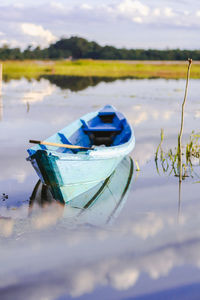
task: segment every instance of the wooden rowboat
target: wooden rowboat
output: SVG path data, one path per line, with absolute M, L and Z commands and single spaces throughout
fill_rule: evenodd
M 62 199 L 67 202 L 76 196 L 85 192 L 93 187 L 101 181 L 107 179 L 122 159 L 131 152 L 135 144 L 135 137 L 132 129 L 123 115 L 110 105 L 108 105 L 98 111 L 87 114 L 42 142 L 38 141 L 30 141 L 38 144 L 28 150 L 29 155 L 28 159 L 32 164 L 42 182 L 50 186 L 55 199 Z

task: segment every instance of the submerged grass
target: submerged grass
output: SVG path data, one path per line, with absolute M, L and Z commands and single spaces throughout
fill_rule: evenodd
M 185 78 L 186 74 L 185 67 L 185 63 L 181 62 L 164 62 L 126 61 L 81 60 L 73 61 L 60 60 L 58 61 L 39 61 L 28 60 L 24 61 L 3 61 L 3 76 L 5 80 L 24 77 L 29 78 L 36 78 L 42 75 L 55 75 L 78 76 L 89 77 L 87 76 L 107 77 L 111 77 L 115 78 L 120 77 L 143 78 L 163 78 L 174 79 Z M 200 78 L 200 64 L 193 62 L 193 67 L 190 78 Z

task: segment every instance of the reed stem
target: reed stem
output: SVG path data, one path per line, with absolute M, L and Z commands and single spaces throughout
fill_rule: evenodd
M 186 81 L 185 92 L 184 99 L 182 105 L 181 121 L 181 125 L 180 132 L 178 138 L 178 146 L 179 168 L 179 180 L 181 183 L 182 179 L 182 149 L 181 144 L 182 146 L 182 138 L 184 122 L 184 109 L 187 97 L 188 90 L 188 86 L 190 74 L 190 70 L 192 62 L 192 59 L 188 58 L 188 62 L 187 77 Z

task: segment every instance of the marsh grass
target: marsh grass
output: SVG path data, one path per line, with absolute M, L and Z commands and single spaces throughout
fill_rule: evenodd
M 181 120 L 180 131 L 178 135 L 178 146 L 174 150 L 170 149 L 168 152 L 164 152 L 162 148 L 164 137 L 164 132 L 161 128 L 161 140 L 157 148 L 155 156 L 155 160 L 157 172 L 160 174 L 159 170 L 158 161 L 160 160 L 161 167 L 163 172 L 171 174 L 172 173 L 179 178 L 179 183 L 187 177 L 193 177 L 194 173 L 199 177 L 194 170 L 193 166 L 194 164 L 194 158 L 197 159 L 198 157 L 198 165 L 200 165 L 200 134 L 196 134 L 192 133 L 190 137 L 190 141 L 184 147 L 182 144 L 182 140 L 184 121 L 184 110 L 186 102 L 190 75 L 190 71 L 192 63 L 192 59 L 188 57 L 188 64 L 185 91 L 184 97 L 181 110 Z
M 165 78 L 174 79 L 185 78 L 186 74 L 184 63 L 156 62 L 150 62 L 120 61 L 86 60 L 68 61 L 64 60 L 54 61 L 41 61 L 28 60 L 24 61 L 3 61 L 4 72 L 3 75 L 5 81 L 13 78 L 17 79 L 23 77 L 25 77 L 29 79 L 38 77 L 44 75 L 55 75 L 78 76 L 89 77 L 87 76 L 108 77 L 116 78 L 120 77 L 141 78 Z M 191 73 L 191 78 L 200 78 L 200 64 L 196 63 L 193 63 L 193 69 Z
M 189 177 L 195 177 L 200 178 L 200 174 L 197 173 L 197 169 L 200 165 L 200 133 L 196 133 L 192 132 L 188 141 L 185 146 L 182 146 L 180 154 L 180 148 L 176 147 L 167 151 L 163 150 L 164 136 L 164 132 L 161 128 L 161 140 L 157 148 L 155 156 L 155 160 L 156 168 L 159 175 L 162 172 L 168 175 L 173 175 L 180 178 L 180 168 L 182 171 L 182 178 L 183 180 Z M 179 160 L 180 155 L 182 156 L 181 163 L 180 167 L 180 158 Z

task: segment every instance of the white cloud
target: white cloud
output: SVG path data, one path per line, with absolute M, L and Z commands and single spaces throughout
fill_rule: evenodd
M 141 21 L 138 23 L 141 23 L 142 19 L 138 17 L 142 16 L 144 17 L 148 16 L 149 12 L 149 8 L 148 6 L 141 3 L 140 1 L 124 0 L 116 7 L 116 9 L 120 15 L 130 18 L 134 21 L 138 22 L 139 19 Z
M 15 174 L 16 175 L 12 177 L 16 178 L 16 180 L 20 183 L 26 182 L 25 181 L 25 180 L 27 176 L 26 172 L 21 170 Z
M 181 47 L 198 48 L 198 42 L 195 36 L 198 32 L 200 25 L 199 19 L 200 15 L 200 10 L 196 10 L 183 4 L 176 5 L 175 3 L 159 2 L 155 5 L 155 1 L 151 2 L 147 0 L 119 0 L 112 3 L 106 2 L 99 4 L 86 0 L 78 5 L 72 1 L 69 6 L 63 1 L 58 2 L 53 0 L 48 3 L 21 5 L 8 5 L 0 10 L 0 24 L 1 32 L 5 33 L 5 38 L 11 46 L 11 40 L 17 39 L 18 43 L 17 46 L 25 47 L 30 44 L 35 46 L 39 45 L 45 47 L 56 40 L 56 37 L 78 35 L 95 40 L 99 43 L 104 45 L 109 43 L 118 47 L 152 48 Z M 185 39 L 176 38 L 181 28 L 181 34 L 185 36 Z M 8 14 L 11 20 L 8 25 L 7 18 Z M 134 29 L 134 42 L 131 36 Z M 44 24 L 49 24 L 48 30 Z M 94 25 L 101 25 L 96 27 L 94 32 Z M 161 37 L 165 35 L 164 41 Z M 155 31 L 155 24 L 158 30 Z M 18 29 L 20 23 L 20 31 Z M 195 29 L 190 31 L 187 29 Z
M 7 39 L 0 39 L 0 46 L 7 45 L 10 47 L 15 48 L 15 47 L 17 48 L 19 47 L 24 48 L 25 45 L 24 44 L 20 39 L 18 40 L 9 38 L 7 34 Z M 37 46 L 39 44 L 35 42 L 36 43 L 32 42 L 32 46 L 33 45 Z
M 135 222 L 133 226 L 131 226 L 132 233 L 142 238 L 143 239 L 147 239 L 147 238 L 155 235 L 162 230 L 164 224 L 163 223 L 162 218 L 157 217 L 154 213 L 149 213 L 144 219 L 140 220 L 137 222 Z
M 110 279 L 111 281 L 111 285 L 115 288 L 119 290 L 125 290 L 131 287 L 132 286 L 134 286 L 139 276 L 139 272 L 135 269 L 128 269 L 128 268 L 126 269 L 121 271 L 111 273 Z
M 174 112 L 172 111 L 165 111 L 163 115 L 163 118 L 166 120 L 170 120 L 171 118 L 174 114 Z
M 0 41 L 0 45 L 4 45 L 9 44 L 9 41 L 6 39 L 1 39 Z
M 172 8 L 168 7 L 167 6 L 164 10 L 164 14 L 165 16 L 170 18 L 175 16 L 175 14 L 172 10 Z
M 24 43 L 21 42 L 21 41 L 13 39 L 9 39 L 9 37 L 6 39 L 0 39 L 0 46 L 7 45 L 10 47 L 24 47 Z
M 12 234 L 13 230 L 13 226 L 14 224 L 13 220 L 8 218 L 7 220 L 7 218 L 3 219 L 5 218 L 0 218 L 0 236 L 8 237 Z
M 138 23 L 142 23 L 142 18 L 138 17 L 134 17 L 133 20 L 134 22 Z
M 200 110 L 197 110 L 195 113 L 195 118 L 200 118 Z
M 187 16 L 191 13 L 187 10 L 184 10 L 183 13 L 186 17 Z
M 81 8 L 84 10 L 91 10 L 94 8 L 90 5 L 85 3 L 81 5 Z
M 159 240 L 162 246 L 157 242 L 152 244 L 148 241 L 144 242 L 138 246 L 137 239 L 131 239 L 129 232 L 129 242 L 127 245 L 127 237 L 123 235 L 124 241 L 119 234 L 119 229 L 107 232 L 107 241 L 99 240 L 97 233 L 102 229 L 89 230 L 80 230 L 69 231 L 66 226 L 64 233 L 59 235 L 59 230 L 48 232 L 47 237 L 43 234 L 38 236 L 32 233 L 31 228 L 27 227 L 28 223 L 23 223 L 20 218 L 20 226 L 17 227 L 17 221 L 9 224 L 10 220 L 4 220 L 0 222 L 3 228 L 2 232 L 2 236 L 10 236 L 14 227 L 16 232 L 19 231 L 17 237 L 24 241 L 24 247 L 13 238 L 13 243 L 8 247 L 1 248 L 1 256 L 3 259 L 0 274 L 4 275 L 2 280 L 0 286 L 8 289 L 14 284 L 19 285 L 23 282 L 25 288 L 19 290 L 21 293 L 32 285 L 27 286 L 23 279 L 27 276 L 34 280 L 33 293 L 31 299 L 35 299 L 37 293 L 37 299 L 42 299 L 43 292 L 46 291 L 46 295 L 58 294 L 50 299 L 57 298 L 62 294 L 69 295 L 76 297 L 84 295 L 93 291 L 96 287 L 109 286 L 122 291 L 134 286 L 142 274 L 146 274 L 154 280 L 168 275 L 173 268 L 188 264 L 198 268 L 199 266 L 199 255 L 200 245 L 198 229 L 196 238 L 192 240 L 188 237 L 183 227 L 178 239 L 174 231 L 174 225 L 172 225 L 171 238 L 171 243 L 169 239 L 169 231 L 161 236 Z M 45 271 L 48 277 L 44 280 L 38 275 Z M 78 242 L 72 245 L 69 241 L 76 236 Z M 18 259 L 13 258 L 13 250 L 19 255 Z M 173 275 L 169 281 L 170 286 L 174 285 Z M 55 288 L 55 278 L 61 283 Z M 28 228 L 29 238 L 24 233 Z M 94 251 L 90 252 L 92 246 Z M 16 275 L 19 280 L 16 282 Z M 57 253 L 57 255 L 52 255 L 52 253 Z M 168 217 L 171 218 L 171 212 Z M 29 268 L 26 267 L 28 262 Z
M 122 15 L 127 16 L 141 15 L 142 16 L 148 16 L 149 12 L 149 7 L 143 4 L 139 1 L 135 0 L 137 1 L 127 0 L 123 0 L 117 7 L 118 10 Z
M 65 9 L 65 7 L 62 3 L 53 1 L 51 3 L 50 1 L 50 6 L 55 9 L 61 10 Z
M 41 42 L 42 40 L 42 46 L 45 46 L 51 43 L 56 41 L 57 39 L 57 37 L 51 33 L 52 32 L 48 30 L 43 28 L 41 25 L 37 25 L 32 23 L 22 23 L 21 25 L 21 29 L 23 33 L 40 40 Z
M 24 8 L 24 4 L 19 2 L 18 3 L 14 3 L 13 6 L 13 7 L 18 8 Z
M 160 16 L 161 12 L 159 8 L 155 8 L 153 11 L 153 15 L 156 16 Z
M 83 295 L 83 294 L 91 292 L 98 283 L 99 280 L 98 279 L 90 269 L 84 268 L 77 274 L 77 275 L 74 281 L 73 280 L 72 288 L 70 292 L 71 296 L 74 297 L 78 297 Z

